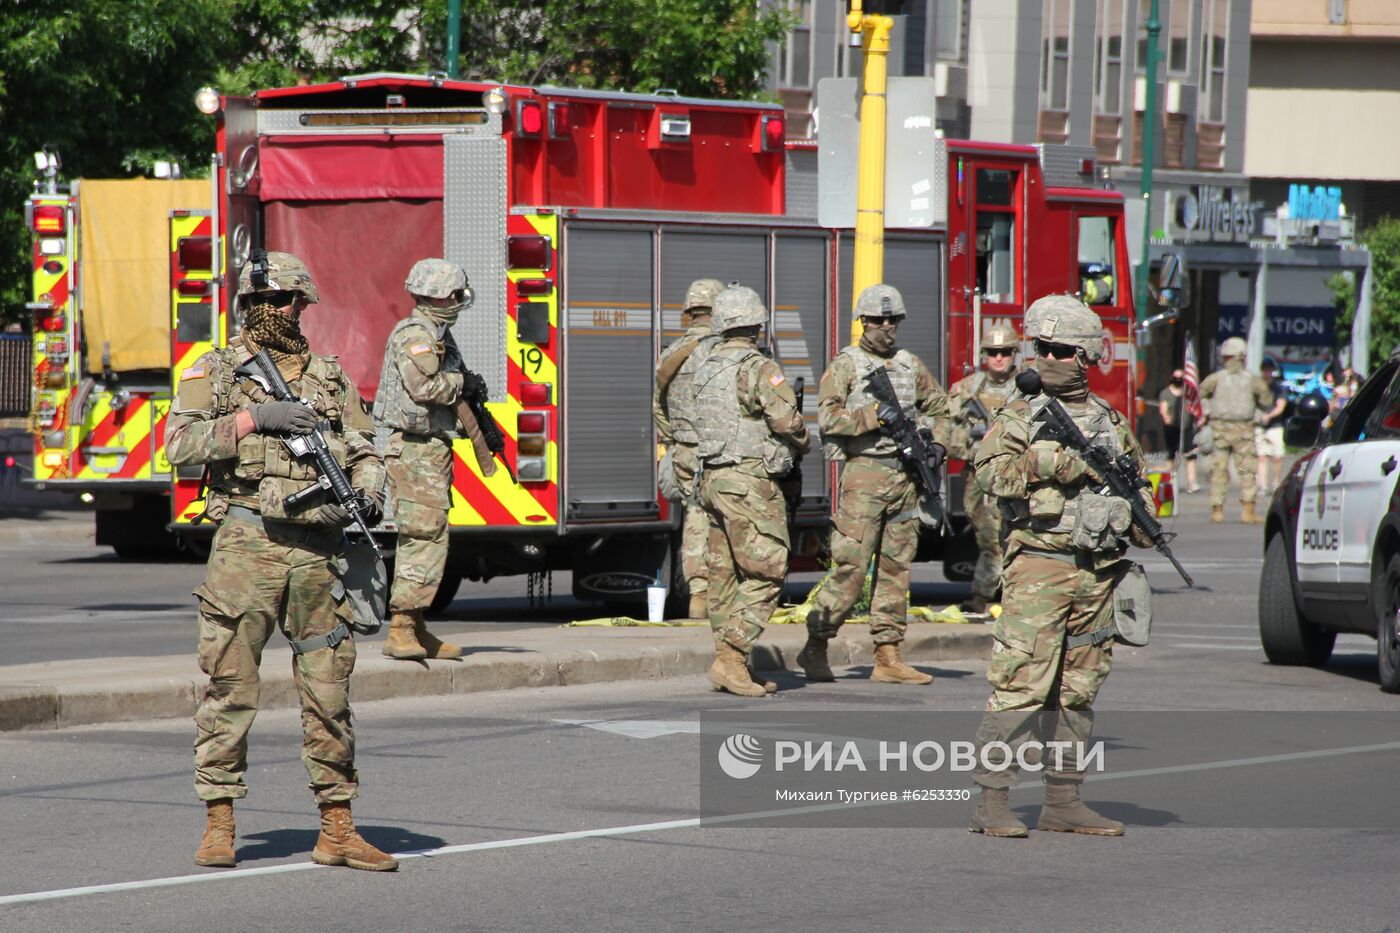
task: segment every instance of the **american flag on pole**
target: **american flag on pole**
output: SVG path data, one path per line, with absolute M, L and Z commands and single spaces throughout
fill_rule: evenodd
M 1188 333 L 1185 342 L 1185 354 L 1183 367 L 1184 379 L 1183 377 L 1184 388 L 1183 395 L 1186 409 L 1198 423 L 1202 416 L 1202 409 L 1199 391 L 1199 373 L 1194 345 L 1194 336 Z

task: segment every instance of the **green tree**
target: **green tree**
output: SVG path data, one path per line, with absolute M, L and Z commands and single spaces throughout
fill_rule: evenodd
M 62 155 L 64 178 L 144 175 L 156 159 L 176 159 L 190 176 L 205 173 L 214 139 L 214 122 L 193 108 L 193 94 L 204 84 L 228 93 L 327 80 L 357 72 L 443 70 L 448 0 L 130 0 L 13 0 L 0 4 L 0 205 L 0 318 L 22 321 L 29 288 L 29 237 L 18 210 L 35 179 L 31 153 L 48 144 Z M 780 39 L 791 21 L 786 11 L 761 11 L 755 0 L 463 0 L 461 74 L 506 82 L 647 91 L 668 87 L 686 95 L 748 98 L 763 91 L 768 43 Z
M 1400 218 L 1386 217 L 1358 237 L 1371 253 L 1371 314 L 1368 350 L 1372 368 L 1387 358 L 1400 344 Z M 1339 346 L 1350 342 L 1356 307 L 1356 287 L 1354 277 L 1348 274 L 1338 274 L 1329 279 L 1338 313 L 1337 339 Z

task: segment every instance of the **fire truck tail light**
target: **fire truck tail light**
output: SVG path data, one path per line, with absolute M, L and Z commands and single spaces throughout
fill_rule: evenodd
M 64 253 L 66 244 L 63 238 L 46 237 L 39 240 L 39 251 L 41 255 L 48 256 L 59 256 Z
M 520 482 L 548 482 L 548 467 L 547 460 L 542 457 L 520 457 L 517 462 L 517 474 Z
M 1095 160 L 1091 158 L 1080 159 L 1080 174 L 1091 175 L 1094 173 L 1095 165 Z
M 177 247 L 177 256 L 178 268 L 183 272 L 212 270 L 212 241 L 210 237 L 187 237 L 179 239 Z
M 42 393 L 37 396 L 35 407 L 35 418 L 40 427 L 47 428 L 54 426 L 57 415 L 57 409 L 53 393 Z
M 568 138 L 571 132 L 571 120 L 570 105 L 565 102 L 551 102 L 548 107 L 549 119 L 549 137 L 556 140 Z
M 54 332 L 61 331 L 66 329 L 66 315 L 60 310 L 51 310 L 37 321 L 39 328 L 47 332 Z
M 64 207 L 53 205 L 41 205 L 34 208 L 32 215 L 33 230 L 37 234 L 50 234 L 63 235 L 66 231 L 66 212 Z
M 58 450 L 50 450 L 44 452 L 42 456 L 42 462 L 45 467 L 51 469 L 55 469 L 62 465 L 65 456 L 63 452 Z
M 522 412 L 517 415 L 517 435 L 524 434 L 543 434 L 545 430 L 545 414 L 540 412 Z
M 544 128 L 544 112 L 540 102 L 533 100 L 522 100 L 517 103 L 516 116 L 516 135 L 524 137 L 535 138 L 540 136 Z
M 541 278 L 520 279 L 516 284 L 517 295 L 521 297 L 539 297 L 551 294 L 553 286 L 549 279 Z
M 206 296 L 211 294 L 211 282 L 208 280 L 195 280 L 187 279 L 179 282 L 177 288 L 177 293 L 183 297 L 199 297 Z
M 63 264 L 57 260 L 50 260 L 43 263 L 42 268 L 44 272 L 50 275 L 57 275 L 63 271 Z
M 785 122 L 782 117 L 773 115 L 766 115 L 761 118 L 762 126 L 762 151 L 780 151 L 784 148 L 785 128 Z
M 519 456 L 543 456 L 547 448 L 547 439 L 542 436 L 526 436 L 518 439 L 517 447 Z
M 551 383 L 522 383 L 520 391 L 520 401 L 523 406 L 530 407 L 539 407 L 551 405 L 552 387 Z
M 508 237 L 508 266 L 511 270 L 530 269 L 549 270 L 551 263 L 551 242 L 549 236 L 539 235 L 514 235 Z

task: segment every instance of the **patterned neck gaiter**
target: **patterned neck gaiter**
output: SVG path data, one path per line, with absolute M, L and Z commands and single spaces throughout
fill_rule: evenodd
M 287 316 L 273 305 L 265 303 L 249 308 L 244 318 L 243 333 L 260 347 L 268 350 L 273 359 L 280 364 L 284 359 L 307 356 L 309 348 L 306 338 L 301 334 L 299 323 L 299 311 Z

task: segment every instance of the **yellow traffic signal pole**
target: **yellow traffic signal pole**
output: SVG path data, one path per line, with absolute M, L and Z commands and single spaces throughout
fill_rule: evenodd
M 849 30 L 862 34 L 863 67 L 858 164 L 857 210 L 852 290 L 852 343 L 859 342 L 862 327 L 854 313 L 854 304 L 862 290 L 883 280 L 886 119 L 887 112 L 886 99 L 888 57 L 893 18 L 882 15 L 867 15 L 862 11 L 863 0 L 851 0 L 847 23 Z

